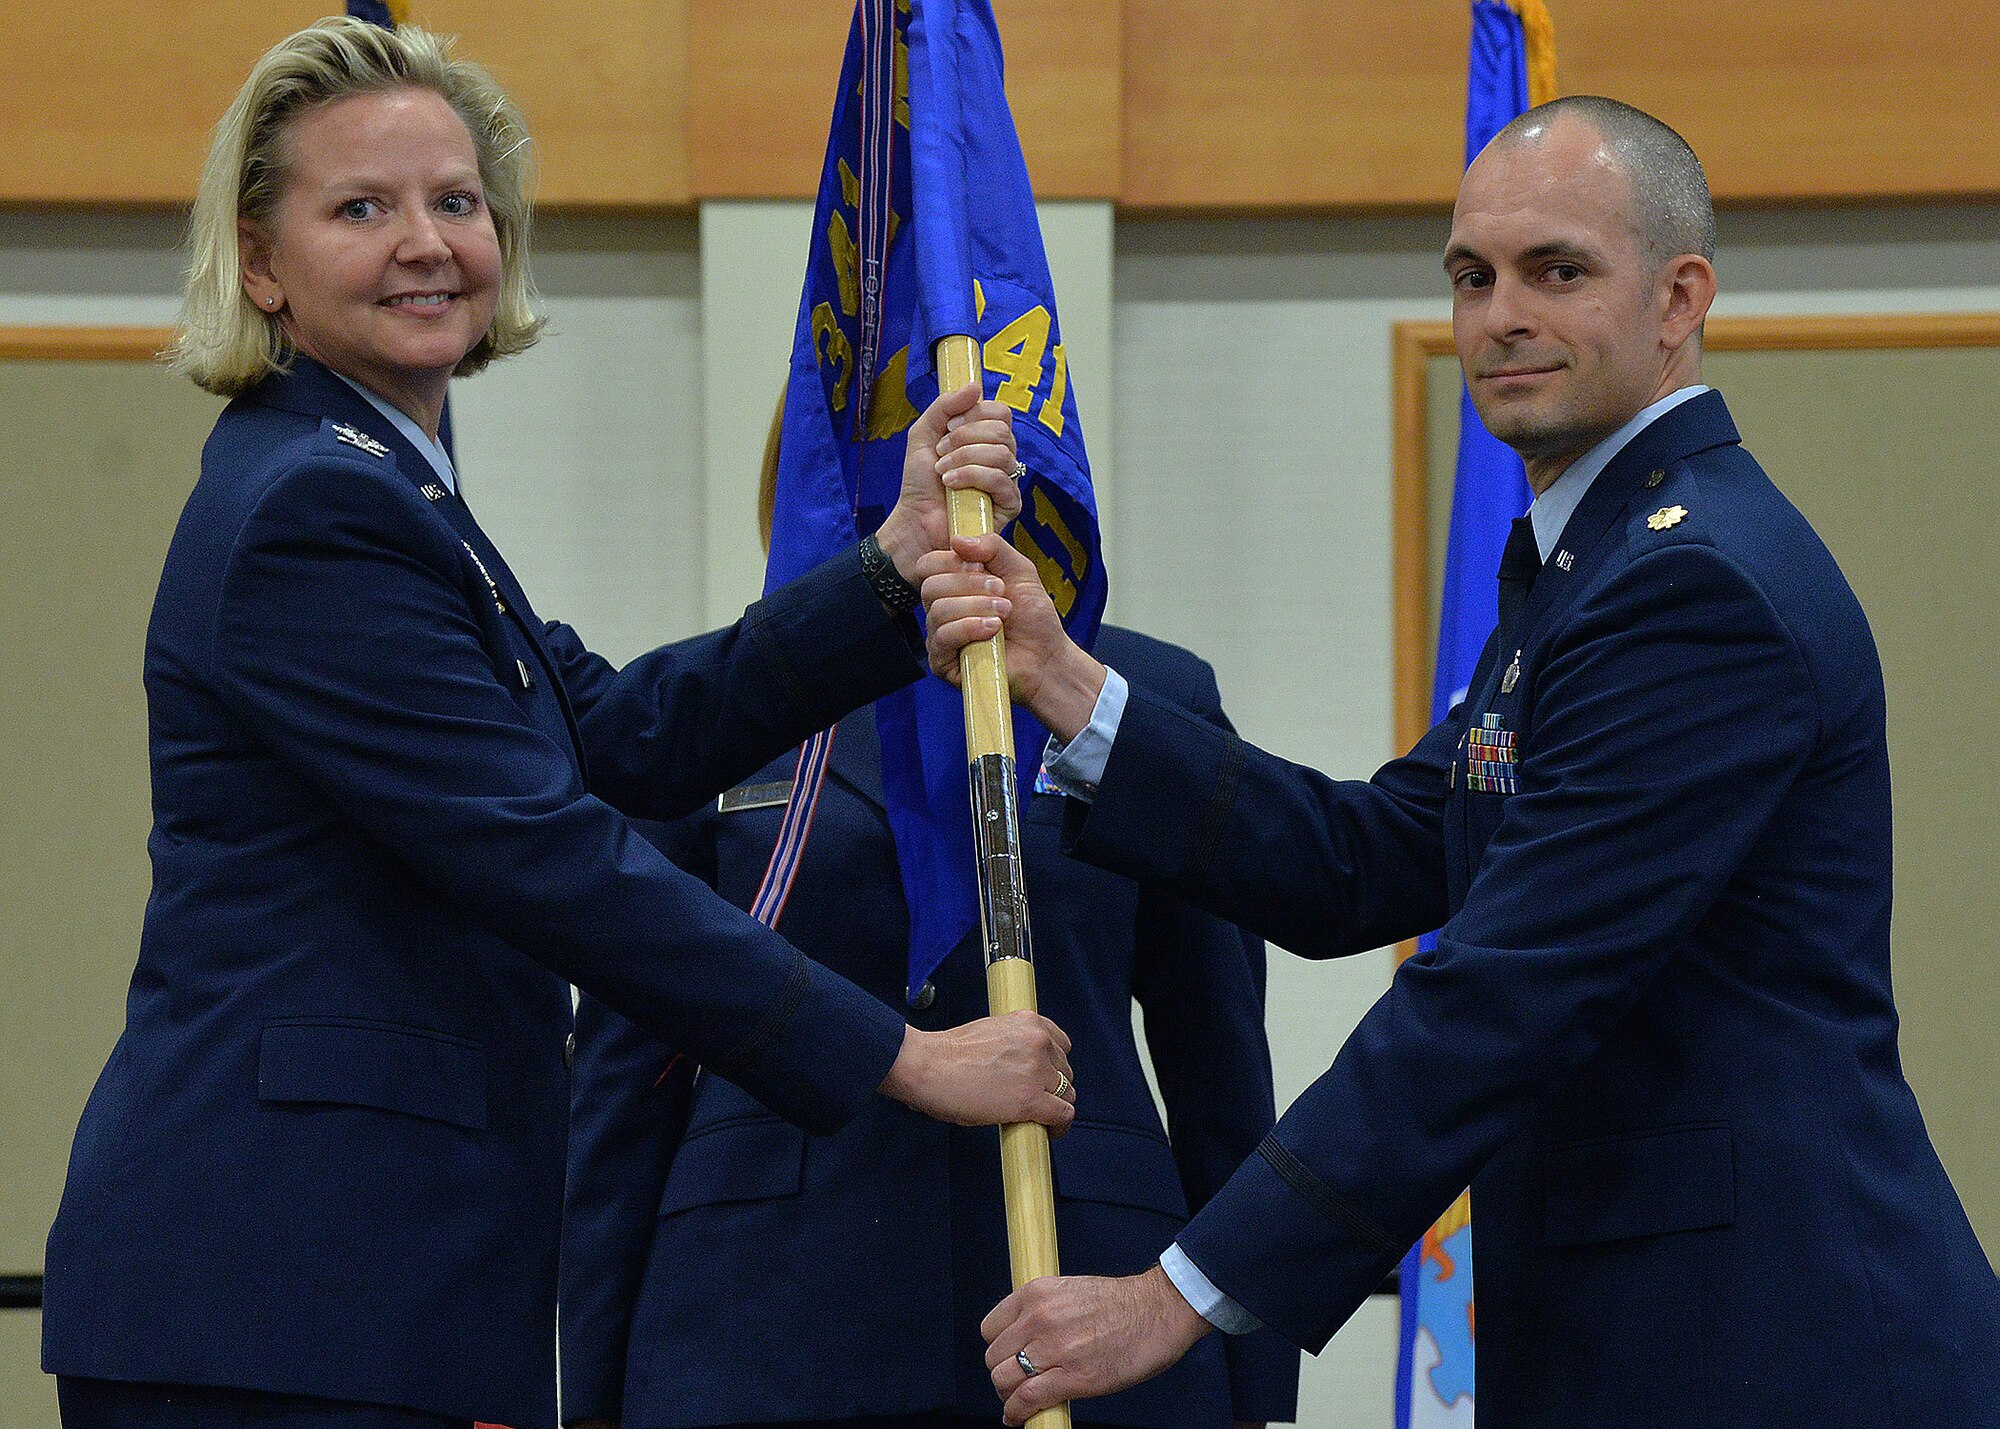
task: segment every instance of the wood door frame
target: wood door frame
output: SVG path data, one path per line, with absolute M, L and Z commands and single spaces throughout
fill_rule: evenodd
M 148 326 L 98 326 L 84 325 L 0 326 L 0 360 L 150 361 L 159 359 L 172 337 L 172 328 Z
M 1450 321 L 1426 320 L 1392 323 L 1392 555 L 1393 725 L 1399 754 L 1413 746 L 1429 726 L 1432 695 L 1422 680 L 1432 635 L 1429 602 L 1428 359 L 1454 355 Z M 1963 313 L 1715 317 L 1706 322 L 1704 344 L 1707 351 L 1814 351 L 2000 347 L 2000 312 Z
M 1423 679 L 1434 638 L 1429 607 L 1428 361 L 1455 353 L 1449 320 L 1406 320 L 1392 323 L 1392 589 L 1393 723 L 1398 754 L 1414 746 L 1429 727 L 1432 696 Z M 1716 317 L 1706 323 L 1703 346 L 1709 351 L 1828 351 L 2000 347 L 2000 312 Z M 1413 941 L 1398 945 L 1398 962 L 1415 950 Z

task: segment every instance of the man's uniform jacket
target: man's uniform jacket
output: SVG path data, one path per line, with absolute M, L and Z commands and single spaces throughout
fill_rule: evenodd
M 57 1375 L 229 1386 L 399 1405 L 535 1429 L 554 1425 L 556 1253 L 566 1140 L 571 981 L 723 1070 L 772 1108 L 824 1132 L 857 1114 L 897 1056 L 904 1024 L 877 1000 L 814 964 L 662 856 L 624 817 L 683 815 L 813 730 L 918 674 L 912 626 L 889 619 L 849 553 L 756 605 L 734 626 L 612 668 L 561 625 L 543 625 L 467 509 L 371 405 L 325 369 L 305 358 L 225 409 L 169 552 L 145 650 L 155 822 L 148 843 L 155 874 L 124 1031 L 85 1109 L 47 1256 L 44 1367 Z
M 612 1418 L 632 1429 L 947 1412 L 999 1422 L 978 1322 L 1009 1290 L 996 1132 L 945 1126 L 881 1099 L 833 1136 L 815 1137 L 776 1119 L 725 1075 L 700 1074 L 682 1137 L 666 1046 L 588 999 L 579 1008 L 569 1214 L 565 1231 L 562 1304 L 565 1420 Z M 1170 895 L 1060 856 L 1061 797 L 1037 793 L 1023 805 L 1024 856 L 1041 1008 L 1072 1036 L 1079 1120 L 1053 1147 L 1059 1242 L 1065 1273 L 1133 1273 L 1147 1267 L 1273 1124 L 1271 1066 L 1263 1026 L 1263 945 Z M 790 940 L 926 1028 L 952 1027 L 986 1012 L 983 953 L 975 931 L 937 969 L 928 1005 L 912 1010 L 904 1000 L 908 919 L 883 800 L 877 738 L 866 713 L 841 722 L 799 873 L 778 927 Z M 1225 1429 L 1234 1420 L 1290 1419 L 1295 1405 L 1298 1353 L 1271 1332 L 1236 1340 L 1212 1337 L 1167 1375 L 1127 1393 L 1074 1406 L 1079 1420 L 1174 1429 Z M 789 754 L 705 812 L 649 833 L 734 903 L 753 902 L 775 842 L 797 759 Z M 1212 670 L 1187 650 L 1107 626 L 1097 648 L 1135 683 L 1196 718 L 1226 729 Z M 1172 1141 L 1146 1084 L 1131 1024 L 1134 997 L 1142 1006 Z
M 1296 1343 L 1316 1350 L 1468 1182 L 1477 1254 L 1477 1406 L 1481 1428 L 2000 1425 L 2000 1290 L 1930 1143 L 1898 1059 L 1889 959 L 1891 835 L 1882 674 L 1864 615 L 1824 545 L 1741 447 L 1721 396 L 1707 393 L 1660 417 L 1618 454 L 1585 495 L 1534 585 L 1510 648 L 1489 647 L 1462 706 L 1370 782 L 1337 782 L 1264 754 L 1140 690 L 1132 696 L 1094 806 L 1073 805 L 1071 833 L 1081 856 L 1141 879 L 1169 880 L 1187 898 L 1307 957 L 1341 956 L 1443 926 L 1435 950 L 1408 961 L 1331 1065 L 1180 1238 L 1217 1286 Z M 1184 839 L 1156 837 L 1168 810 L 1198 810 Z

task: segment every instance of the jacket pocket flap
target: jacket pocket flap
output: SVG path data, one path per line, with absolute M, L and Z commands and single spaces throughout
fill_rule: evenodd
M 425 1029 L 336 1020 L 299 1020 L 267 1024 L 261 1035 L 257 1093 L 262 1102 L 323 1103 L 366 1107 L 419 1117 L 476 1130 L 487 1127 L 487 1059 L 484 1049 L 474 1042 Z
M 1736 1201 L 1733 1138 L 1727 1124 L 1703 1124 L 1644 1131 L 1552 1149 L 1543 1159 L 1546 1182 L 1545 1239 L 1550 1245 L 1579 1245 L 1719 1227 L 1734 1223 Z
M 806 1132 L 790 1123 L 767 1115 L 715 1124 L 686 1140 L 675 1154 L 659 1208 L 661 1217 L 702 1205 L 771 1199 L 798 1195 L 802 1185 Z
M 1157 1136 L 1143 1130 L 1108 1124 L 1075 1122 L 1069 1133 L 1051 1147 L 1056 1192 L 1066 1199 L 1129 1206 L 1184 1218 L 1188 1212 L 1175 1158 L 1169 1146 Z

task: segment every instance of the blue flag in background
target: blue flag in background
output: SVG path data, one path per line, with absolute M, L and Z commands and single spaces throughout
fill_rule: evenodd
M 393 29 L 406 18 L 407 5 L 400 0 L 348 0 L 345 11 L 348 15 L 385 28 Z
M 1465 698 L 1478 657 L 1497 623 L 1497 573 L 1511 522 L 1532 500 L 1521 458 L 1487 432 L 1462 386 L 1458 447 L 1441 602 L 1432 710 L 1434 724 Z M 1395 1398 L 1396 1429 L 1470 1429 L 1474 1421 L 1474 1294 L 1472 1208 L 1465 1193 L 1406 1255 L 1400 1269 L 1401 1328 Z M 1540 0 L 1473 0 L 1464 159 L 1468 166 L 1499 130 L 1530 107 L 1530 67 L 1539 70 L 1537 102 L 1553 96 L 1553 57 L 1549 20 Z
M 931 347 L 942 336 L 972 333 L 982 346 L 986 393 L 1014 408 L 1019 455 L 1028 468 L 1023 516 L 1006 534 L 1037 566 L 1074 639 L 1089 648 L 1101 619 L 1106 588 L 1089 468 L 1029 180 L 1003 90 L 1001 48 L 989 0 L 859 0 L 843 65 L 819 192 L 788 380 L 766 590 L 782 585 L 875 529 L 897 499 L 907 428 L 938 393 Z M 876 705 L 885 793 L 911 919 L 908 984 L 912 995 L 979 920 L 962 696 L 932 676 Z M 1047 733 L 1017 710 L 1015 735 L 1024 785 L 1036 772 Z
M 1432 719 L 1434 723 L 1465 697 L 1475 664 L 1497 621 L 1497 573 L 1511 521 L 1527 509 L 1531 498 L 1521 458 L 1486 430 L 1462 387 L 1458 449 L 1440 614 Z M 1467 104 L 1465 161 L 1468 166 L 1498 131 L 1529 107 L 1526 50 L 1520 16 L 1499 0 L 1475 0 L 1473 18 Z

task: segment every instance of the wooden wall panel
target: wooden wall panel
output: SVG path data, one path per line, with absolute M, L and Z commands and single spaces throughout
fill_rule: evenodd
M 1468 8 L 1464 0 L 994 0 L 1009 53 L 1009 92 L 1038 191 L 1045 197 L 1115 198 L 1126 211 L 1340 211 L 1447 206 L 1459 174 Z M 1642 7 L 1553 0 L 1561 89 L 1614 93 L 1682 127 L 1707 161 L 1718 198 L 1728 202 L 2000 197 L 2000 154 L 1988 133 L 2000 76 L 2000 6 L 1913 0 L 1889 12 L 1871 0 L 1770 0 L 1755 6 L 1668 0 Z M 850 0 L 605 0 L 577 9 L 534 0 L 413 0 L 418 22 L 455 33 L 518 94 L 540 139 L 544 203 L 660 210 L 708 197 L 807 196 L 815 182 Z M 256 53 L 331 5 L 330 0 L 208 0 L 167 10 L 136 0 L 90 0 L 86 10 L 16 4 L 0 54 L 0 202 L 185 202 L 208 131 Z
M 136 0 L 99 0 L 85 7 L 22 2 L 7 5 L 5 42 L 0 44 L 0 199 L 25 202 L 86 201 L 177 203 L 191 200 L 210 131 L 257 57 L 276 40 L 326 12 L 326 0 L 203 0 L 198 6 L 163 6 Z
M 284 35 L 339 7 L 330 0 L 202 0 L 198 5 L 165 7 L 136 0 L 96 0 L 87 20 L 57 5 L 12 5 L 0 54 L 0 202 L 186 203 L 191 199 L 210 132 L 258 56 Z M 422 26 L 461 37 L 461 53 L 491 68 L 526 110 L 540 150 L 539 199 L 560 204 L 682 206 L 689 202 L 685 138 L 686 18 L 681 0 L 594 0 L 581 24 L 576 11 L 537 0 L 415 0 L 413 19 Z
M 839 70 L 854 9 L 846 0 L 688 0 L 690 82 L 688 122 L 692 190 L 697 198 L 809 197 L 816 191 Z M 1120 192 L 1121 0 L 995 0 L 994 8 L 1007 54 L 1007 92 L 1036 191 L 1043 198 L 1116 198 Z
M 491 69 L 524 110 L 538 146 L 537 202 L 550 205 L 667 208 L 687 206 L 691 199 L 686 122 L 688 75 L 686 0 L 593 0 L 581 7 L 540 0 L 412 0 L 412 19 L 421 26 L 461 37 L 461 53 Z
M 1461 162 L 1468 6 L 1434 0 L 1385 6 L 1358 0 L 1125 0 L 1125 207 L 1143 210 L 1420 206 L 1450 203 Z
M 853 14 L 852 4 L 781 0 L 688 0 L 689 89 L 687 111 L 691 189 L 709 198 L 801 198 L 815 195 L 826 145 L 834 91 Z
M 1653 112 L 1680 130 L 1702 157 L 1717 198 L 1726 202 L 2000 195 L 2000 152 L 1993 144 L 1996 88 L 2000 88 L 2000 6 L 1945 0 L 1912 0 L 1890 7 L 1855 0 L 1718 5 L 1700 0 L 1669 0 L 1649 6 L 1606 6 L 1583 0 L 1551 0 L 1557 24 L 1558 84 L 1564 93 L 1606 93 Z
M 2000 7 L 1919 0 L 1887 10 L 1863 0 L 1771 0 L 1755 6 L 1668 0 L 1642 7 L 1552 0 L 1560 91 L 1606 93 L 1652 111 L 1682 130 L 1705 159 L 1717 199 L 1732 202 L 2000 195 L 2000 154 L 1991 143 L 1993 94 L 2000 85 Z M 1385 6 L 1370 0 L 1236 0 L 1126 0 L 1125 206 L 1130 209 L 1384 208 L 1449 205 L 1460 167 L 1468 7 L 1456 0 Z

